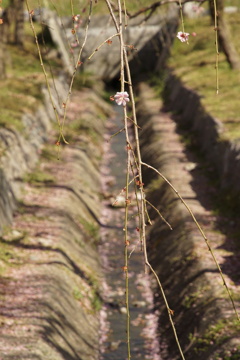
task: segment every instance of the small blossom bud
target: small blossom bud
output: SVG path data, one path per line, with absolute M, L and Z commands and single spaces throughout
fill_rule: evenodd
M 78 20 L 80 16 L 79 14 L 72 16 L 72 20 L 74 21 L 78 21 Z

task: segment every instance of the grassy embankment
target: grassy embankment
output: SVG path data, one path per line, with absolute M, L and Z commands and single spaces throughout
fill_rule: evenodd
M 175 74 L 189 87 L 197 91 L 201 97 L 202 103 L 207 111 L 220 120 L 224 125 L 225 130 L 222 136 L 226 139 L 234 140 L 240 137 L 240 119 L 239 104 L 240 80 L 240 72 L 231 70 L 223 53 L 220 51 L 219 62 L 219 94 L 216 96 L 216 73 L 215 66 L 216 62 L 215 33 L 209 16 L 196 19 L 185 19 L 185 31 L 191 34 L 194 32 L 198 35 L 189 37 L 189 44 L 183 43 L 176 39 L 174 43 L 168 64 L 173 69 Z M 239 39 L 240 12 L 234 14 L 226 15 L 226 17 L 229 22 L 231 30 L 232 37 L 240 56 Z
M 72 0 L 72 6 L 70 1 L 48 0 L 44 2 L 37 0 L 28 0 L 30 8 L 35 9 L 39 7 L 39 2 L 43 6 L 48 5 L 52 9 L 58 12 L 59 16 L 68 16 L 72 14 L 72 8 L 73 6 L 73 13 L 81 15 L 83 10 L 88 12 L 88 3 L 84 0 Z M 151 0 L 125 0 L 126 6 L 128 11 L 136 11 L 150 5 L 155 1 Z M 104 14 L 108 14 L 107 7 L 105 1 L 99 0 L 96 2 L 93 0 L 93 14 L 99 13 Z
M 13 43 L 12 27 L 10 30 L 10 42 L 6 46 L 5 53 L 7 66 L 6 67 L 6 79 L 1 80 L 0 97 L 1 101 L 0 116 L 0 129 L 6 128 L 12 131 L 19 131 L 25 136 L 25 127 L 22 121 L 22 117 L 24 113 L 30 113 L 34 114 L 42 103 L 43 97 L 41 88 L 46 85 L 45 78 L 41 67 L 35 42 L 29 23 L 25 22 L 25 32 L 24 45 L 20 48 Z M 69 141 L 73 139 L 77 129 L 85 134 L 96 143 L 96 135 L 94 131 L 90 132 L 88 122 L 80 118 L 76 118 L 65 132 Z M 49 43 L 47 48 L 41 44 L 41 51 L 50 82 L 52 82 L 52 76 L 56 76 L 62 69 L 61 59 L 56 58 L 48 60 L 45 57 L 49 50 Z M 24 176 L 23 181 L 32 184 L 42 184 L 54 181 L 54 177 L 40 169 L 38 163 L 33 172 Z M 11 259 L 16 258 L 14 248 L 0 238 L 1 255 L 0 258 L 0 274 L 6 270 L 6 266 L 11 266 Z M 53 142 L 52 145 L 46 144 L 42 151 L 41 159 L 57 161 L 57 153 Z M 77 89 L 81 88 L 82 82 L 85 85 L 91 85 L 90 76 L 80 75 L 77 76 Z M 0 148 L 0 162 L 8 150 L 7 146 L 1 141 Z M 40 24 L 34 23 L 37 33 L 41 32 L 42 28 Z M 55 127 L 57 141 L 58 135 L 58 127 L 56 122 Z M 4 235 L 10 231 L 10 228 L 4 228 Z M 22 211 L 20 206 L 18 211 Z

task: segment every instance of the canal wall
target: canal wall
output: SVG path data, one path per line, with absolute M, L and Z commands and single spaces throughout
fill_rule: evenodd
M 53 111 L 49 103 L 48 94 L 44 88 L 44 104 L 34 113 L 26 113 L 23 117 L 24 131 L 20 132 L 15 129 L 4 128 L 0 130 L 1 141 L 5 146 L 5 151 L 1 158 L 1 209 L 0 268 L 1 272 L 0 283 L 1 294 L 0 301 L 0 316 L 1 320 L 0 337 L 1 358 L 5 360 L 16 359 L 46 359 L 96 360 L 99 356 L 99 319 L 98 314 L 102 300 L 102 275 L 97 249 L 99 223 L 101 204 L 99 200 L 100 184 L 99 161 L 100 163 L 105 118 L 111 115 L 111 109 L 95 91 L 87 89 L 72 94 L 64 133 L 70 144 L 66 146 L 62 144 L 58 147 L 54 144 L 58 138 Z M 56 83 L 60 104 L 53 88 L 53 96 L 59 115 L 63 115 L 62 102 L 66 97 L 65 79 L 59 79 Z
M 167 226 L 153 209 L 148 210 L 154 225 L 147 227 L 148 241 L 148 249 L 150 262 L 157 273 L 165 291 L 182 348 L 186 359 L 205 360 L 225 358 L 226 354 L 233 354 L 239 345 L 237 320 L 234 316 L 230 301 L 223 286 L 221 278 L 203 238 L 186 208 L 172 189 L 160 176 L 148 168 L 143 168 L 143 180 L 146 186 L 146 197 L 160 212 L 171 225 L 173 230 Z M 213 224 L 216 219 L 206 208 L 199 198 L 194 190 L 197 180 L 201 187 L 201 174 L 195 174 L 188 169 L 194 169 L 194 164 L 189 161 L 176 131 L 176 124 L 167 113 L 162 112 L 163 103 L 155 97 L 153 91 L 148 85 L 141 83 L 138 89 L 138 121 L 141 128 L 140 137 L 143 161 L 154 167 L 168 179 L 186 201 L 208 236 L 212 247 L 215 252 L 222 247 L 226 239 L 219 234 Z M 156 307 L 160 310 L 159 323 L 160 342 L 167 343 L 167 347 L 162 348 L 163 359 L 181 359 L 169 320 L 168 312 L 161 296 L 156 296 Z M 217 258 L 220 263 L 224 262 L 224 258 L 217 252 Z M 155 292 L 159 292 L 157 286 Z M 227 280 L 229 287 L 231 283 Z
M 32 170 L 38 161 L 41 149 L 43 145 L 48 139 L 55 117 L 52 107 L 49 100 L 49 95 L 47 90 L 44 86 L 40 92 L 42 93 L 43 101 L 41 106 L 35 111 L 30 110 L 23 115 L 21 121 L 22 127 L 21 131 L 12 126 L 1 127 L 0 132 L 0 190 L 1 194 L 0 201 L 0 234 L 2 234 L 3 228 L 11 224 L 13 217 L 13 213 L 16 208 L 17 200 L 22 179 L 24 175 Z M 64 84 L 66 80 L 60 77 L 54 81 L 59 94 L 52 87 L 52 96 L 59 116 L 63 116 L 63 110 L 61 106 L 61 102 L 66 96 L 67 87 Z
M 224 127 L 221 122 L 206 111 L 201 103 L 201 99 L 200 95 L 182 83 L 176 76 L 169 72 L 165 84 L 164 94 L 165 104 L 178 115 L 178 124 L 183 128 L 188 130 L 188 133 L 193 135 L 195 143 L 199 150 L 205 157 L 210 164 L 214 167 L 218 181 L 219 190 L 224 192 L 229 197 L 231 202 L 236 204 L 239 208 L 240 180 L 240 143 L 239 139 L 233 141 L 223 138 Z

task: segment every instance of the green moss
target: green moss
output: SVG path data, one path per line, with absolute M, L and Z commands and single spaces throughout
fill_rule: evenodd
M 98 311 L 101 309 L 102 305 L 102 300 L 99 294 L 99 280 L 93 273 L 91 276 L 90 274 L 91 290 L 91 305 L 94 311 Z
M 93 296 L 91 300 L 91 303 L 93 310 L 97 312 L 101 310 L 102 305 L 102 301 L 98 294 L 95 292 L 94 291 Z
M 85 71 L 83 72 L 78 72 L 75 77 L 75 79 L 73 85 L 73 89 L 78 90 L 80 90 L 84 88 L 92 88 L 94 84 L 97 80 L 96 81 L 96 76 L 94 75 L 90 72 L 85 72 Z
M 73 297 L 78 301 L 82 303 L 87 296 L 88 301 L 91 306 L 91 308 L 90 312 L 94 313 L 100 310 L 102 306 L 102 300 L 99 294 L 99 281 L 93 273 L 89 273 L 89 276 L 88 285 L 90 285 L 90 288 L 86 288 L 83 284 L 79 284 L 79 285 L 74 287 L 73 292 Z
M 15 241 L 20 241 L 18 240 L 12 240 L 11 242 L 11 238 L 9 241 L 4 238 L 6 237 L 0 237 L 0 273 L 1 277 L 9 268 L 19 265 L 21 262 L 19 251 L 17 252 L 13 246 L 12 247 L 12 242 Z
M 194 338 L 195 342 L 195 346 L 194 349 L 195 353 L 203 352 L 207 351 L 208 348 L 213 345 L 215 346 L 219 346 L 219 347 L 224 344 L 227 340 L 238 336 L 240 329 L 240 324 L 238 320 L 236 319 L 228 318 L 230 319 L 225 319 L 217 321 L 214 325 L 210 326 L 205 333 L 205 335 L 201 337 L 196 337 Z
M 0 121 L 0 126 L 18 130 L 19 131 L 24 131 L 24 126 L 21 119 L 24 112 L 34 112 L 37 108 L 42 100 L 42 94 L 40 88 L 44 81 L 43 75 L 41 74 L 41 70 L 38 59 L 31 51 L 20 49 L 11 45 L 7 47 L 7 53 L 9 58 L 7 70 L 7 79 L 1 81 L 0 96 L 1 100 Z
M 12 251 L 11 252 L 11 248 L 8 245 L 4 244 L 1 243 L 0 248 L 1 246 L 1 258 L 0 256 L 1 261 L 4 261 L 5 263 L 9 263 L 9 260 L 14 259 L 14 255 Z
M 41 152 L 41 159 L 53 162 L 51 161 L 56 161 L 60 162 L 59 161 L 57 154 L 58 155 L 56 150 L 56 146 L 50 145 L 45 145 Z
M 42 98 L 41 92 L 39 84 L 29 81 L 23 80 L 21 77 L 11 78 L 12 79 L 3 80 L 1 83 L 0 95 L 1 99 L 1 108 L 0 125 L 7 128 L 15 129 L 19 131 L 24 131 L 24 126 L 22 122 L 22 116 L 25 111 L 34 112 L 39 105 Z
M 21 118 L 20 114 L 19 114 L 7 109 L 5 109 L 1 111 L 0 122 L 0 127 L 3 127 L 9 129 L 14 129 L 21 132 L 25 129 L 24 128 Z
M 93 222 L 89 222 L 83 219 L 80 219 L 80 221 L 83 226 L 84 230 L 86 233 L 90 238 L 90 239 L 93 243 L 97 243 L 99 238 L 99 229 L 98 225 L 97 225 Z
M 94 122 L 99 120 L 96 118 L 93 122 L 92 118 L 90 118 L 88 118 L 88 115 L 84 118 L 79 118 L 73 121 L 65 127 L 64 135 L 68 142 L 76 142 L 79 136 L 83 137 L 84 136 L 85 137 L 87 142 L 89 141 L 93 144 L 99 144 L 101 137 L 98 132 L 94 129 Z M 89 116 L 91 117 L 91 113 Z M 98 116 L 99 118 L 99 113 Z
M 79 301 L 85 296 L 79 288 L 75 287 L 73 290 L 73 297 L 78 301 Z
M 185 296 L 184 300 L 183 301 L 183 306 L 187 308 L 188 309 L 192 307 L 194 303 L 196 303 L 197 302 L 199 298 L 203 298 L 203 294 L 210 290 L 209 286 L 201 286 L 197 291 L 193 292 L 190 294 Z
M 39 184 L 53 183 L 55 182 L 55 178 L 50 174 L 38 168 L 36 168 L 35 171 L 25 175 L 24 180 L 24 181 L 34 185 Z
M 153 179 L 150 184 L 149 184 L 147 188 L 147 193 L 149 194 L 150 192 L 150 194 L 154 192 L 155 191 L 159 190 L 164 183 L 164 180 L 162 178 L 158 177 L 158 178 Z
M 164 70 L 158 73 L 150 73 L 149 75 L 149 79 L 148 81 L 151 87 L 152 86 L 154 88 L 155 92 L 157 98 L 162 97 L 165 90 L 165 83 L 167 76 L 168 72 Z

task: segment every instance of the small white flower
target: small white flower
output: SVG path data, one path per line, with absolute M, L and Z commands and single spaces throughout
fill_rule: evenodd
M 129 95 L 126 91 L 124 92 L 118 92 L 114 95 L 114 99 L 118 105 L 121 105 L 126 106 L 126 103 L 130 101 L 129 99 Z
M 72 17 L 73 21 L 78 21 L 80 16 L 80 14 L 76 14 L 78 15 L 73 15 Z
M 188 38 L 190 34 L 185 32 L 180 32 L 182 31 L 178 32 L 177 37 L 181 42 L 187 42 L 188 40 Z

